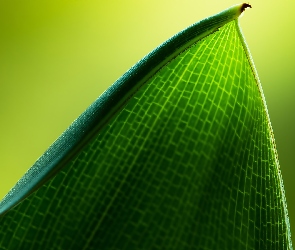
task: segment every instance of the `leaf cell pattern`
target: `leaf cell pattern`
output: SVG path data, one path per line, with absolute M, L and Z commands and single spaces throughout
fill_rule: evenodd
M 110 249 L 114 250 L 155 249 L 289 249 L 289 244 L 284 197 L 271 131 L 261 95 L 249 59 L 241 41 L 237 19 L 224 26 L 217 31 L 194 44 L 163 67 L 140 88 L 125 106 L 76 158 L 72 161 L 49 182 L 0 219 L 0 249 Z

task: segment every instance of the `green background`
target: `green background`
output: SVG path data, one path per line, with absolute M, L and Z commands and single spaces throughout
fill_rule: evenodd
M 203 1 L 189 0 L 135 0 L 115 1 L 73 0 L 69 1 L 57 0 L 45 1 L 29 0 L 2 1 L 0 3 L 0 114 L 1 118 L 0 129 L 0 154 L 1 158 L 0 169 L 0 196 L 3 197 L 14 184 L 56 138 L 69 126 L 71 122 L 109 86 L 138 60 L 172 35 L 189 25 L 239 2 L 210 0 Z M 293 39 L 295 34 L 293 27 L 295 20 L 294 10 L 295 2 L 290 0 L 283 0 L 279 2 L 262 1 L 249 3 L 254 7 L 245 13 L 240 22 L 255 63 L 264 91 L 274 131 L 285 186 L 291 225 L 291 229 L 295 230 L 295 180 L 295 171 L 293 166 L 295 134 L 294 129 L 295 121 L 294 100 L 295 50 Z

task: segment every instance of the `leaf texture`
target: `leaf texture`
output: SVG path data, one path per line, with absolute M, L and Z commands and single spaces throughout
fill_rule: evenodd
M 24 199 L 17 207 L 15 200 L 22 196 L 21 192 L 12 190 L 0 204 L 0 249 L 155 249 L 292 249 L 287 211 L 282 182 L 271 128 L 260 84 L 239 28 L 237 17 L 226 19 L 218 28 L 184 47 L 176 47 L 172 57 L 158 57 L 166 63 L 153 73 L 146 74 L 143 80 L 133 86 L 124 100 L 118 99 L 117 108 L 99 129 L 89 135 L 87 143 L 74 152 L 65 148 L 65 155 L 71 155 L 66 162 L 63 157 L 46 162 L 48 151 L 39 160 L 32 170 L 14 188 L 25 190 Z M 39 168 L 53 163 L 57 165 L 62 161 L 61 167 L 46 172 L 41 179 Z M 107 102 L 105 93 L 97 102 Z M 211 23 L 218 18 L 212 17 Z

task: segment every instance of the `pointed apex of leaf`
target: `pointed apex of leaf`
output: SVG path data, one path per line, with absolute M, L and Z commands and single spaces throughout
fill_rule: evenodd
M 234 20 L 232 19 L 237 19 L 247 8 L 251 8 L 253 7 L 249 4 L 247 3 L 240 3 L 242 4 L 237 4 L 230 7 L 221 12 L 216 15 L 217 16 L 227 19 L 227 21 Z
M 252 6 L 250 4 L 244 3 L 241 5 L 240 11 L 241 13 L 245 11 L 246 8 L 252 8 Z

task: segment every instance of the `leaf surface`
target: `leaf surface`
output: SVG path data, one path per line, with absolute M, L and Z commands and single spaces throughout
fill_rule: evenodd
M 0 249 L 188 249 L 292 249 L 284 191 L 271 128 L 261 86 L 238 24 L 238 17 L 246 4 L 236 6 L 193 25 L 173 37 L 148 55 L 125 74 L 88 108 L 41 157 L 0 203 Z

